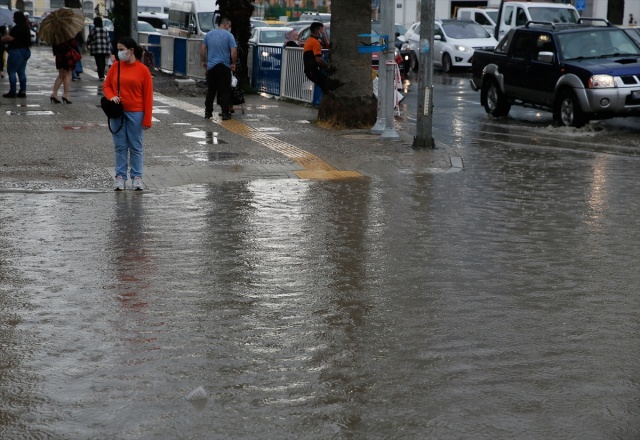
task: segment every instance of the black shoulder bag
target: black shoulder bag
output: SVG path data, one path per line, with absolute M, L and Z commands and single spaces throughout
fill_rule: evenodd
M 122 103 L 116 103 L 110 100 L 103 96 L 101 99 L 101 107 L 108 118 L 108 127 L 111 133 L 115 134 L 119 132 L 122 128 L 124 124 L 124 112 Z M 111 128 L 110 123 L 110 119 L 116 119 L 120 117 L 120 127 L 114 132 Z M 120 61 L 118 61 L 117 91 L 117 96 L 120 97 Z

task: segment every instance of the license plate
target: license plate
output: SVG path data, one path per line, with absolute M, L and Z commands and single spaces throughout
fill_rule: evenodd
M 634 100 L 640 100 L 640 91 L 632 91 L 631 94 L 631 99 Z

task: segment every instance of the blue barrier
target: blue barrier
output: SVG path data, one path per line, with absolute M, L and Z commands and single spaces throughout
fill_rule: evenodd
M 149 45 L 147 49 L 151 53 L 153 54 L 154 58 L 154 66 L 160 66 L 161 60 L 161 46 L 160 48 L 161 40 L 161 35 L 151 35 L 151 33 L 148 37 L 148 41 Z
M 261 92 L 279 96 L 280 94 L 281 70 L 282 64 L 283 47 L 263 46 L 259 45 L 254 48 L 253 55 L 252 82 L 252 87 Z
M 175 38 L 174 43 L 173 70 L 173 74 L 187 75 L 187 39 L 183 38 Z

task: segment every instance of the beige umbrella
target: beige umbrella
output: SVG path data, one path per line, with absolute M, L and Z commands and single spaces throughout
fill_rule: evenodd
M 77 33 L 83 30 L 84 24 L 84 16 L 81 14 L 69 8 L 61 8 L 52 12 L 44 18 L 40 24 L 39 31 L 39 38 L 52 45 L 62 43 L 75 37 Z

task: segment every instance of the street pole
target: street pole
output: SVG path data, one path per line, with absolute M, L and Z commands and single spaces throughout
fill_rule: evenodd
M 395 89 L 394 81 L 395 75 L 395 51 L 394 0 L 381 0 L 380 34 L 387 35 L 387 50 L 379 53 L 378 62 L 378 118 L 371 132 L 375 134 L 380 134 L 382 139 L 399 139 L 399 136 L 394 127 Z
M 418 107 L 416 129 L 417 129 L 413 144 L 413 148 L 435 148 L 435 144 L 432 133 L 433 129 L 432 125 L 433 107 L 433 60 L 432 51 L 434 31 L 435 9 L 435 0 L 422 0 L 421 7 L 419 59 L 418 86 Z

